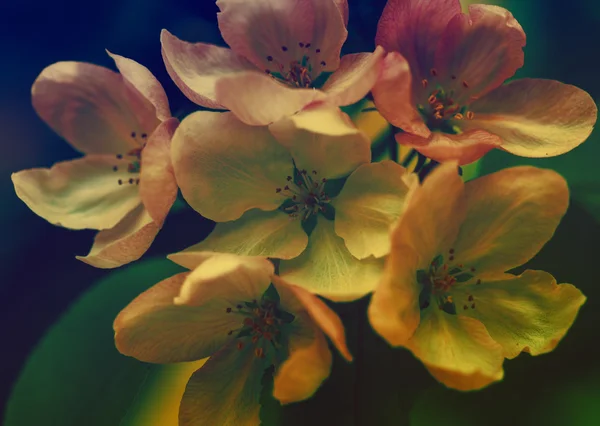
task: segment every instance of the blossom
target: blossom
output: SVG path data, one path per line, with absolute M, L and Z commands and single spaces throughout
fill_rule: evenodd
M 533 257 L 552 236 L 568 205 L 568 189 L 563 178 L 555 172 L 531 167 L 514 167 L 464 183 L 457 175 L 456 163 L 443 165 L 434 171 L 412 195 L 403 215 L 392 233 L 392 250 L 387 260 L 384 277 L 374 293 L 368 312 L 371 324 L 378 333 L 394 346 L 404 346 L 423 362 L 433 376 L 449 387 L 465 390 L 480 388 L 503 378 L 503 358 L 513 358 L 523 351 L 536 355 L 552 351 L 568 330 L 585 298 L 577 288 L 569 284 L 559 284 L 548 272 L 532 270 L 516 275 L 505 272 L 523 264 Z
M 325 102 L 342 107 L 359 101 L 370 91 L 379 75 L 384 52 L 380 47 L 372 53 L 347 54 L 340 59 L 340 50 L 347 37 L 348 4 L 346 0 L 218 0 L 218 23 L 222 35 L 230 49 L 204 43 L 191 44 L 180 40 L 164 29 L 161 35 L 162 53 L 166 67 L 172 79 L 189 99 L 204 107 L 230 110 L 242 121 L 251 125 L 266 125 L 297 112 L 313 102 Z
M 160 228 L 177 194 L 177 188 L 169 158 L 170 139 L 179 122 L 170 115 L 167 98 L 162 87 L 148 69 L 130 59 L 109 53 L 121 74 L 96 65 L 78 62 L 58 62 L 44 69 L 33 84 L 32 91 L 33 106 L 40 117 L 75 149 L 83 153 L 83 157 L 55 164 L 50 169 L 38 168 L 20 171 L 12 175 L 16 193 L 33 212 L 54 224 L 72 229 L 99 229 L 89 255 L 77 258 L 99 268 L 113 268 L 137 259 L 147 250 Z
M 180 425 L 258 425 L 262 379 L 265 374 L 274 374 L 273 396 L 285 404 L 309 398 L 329 375 L 333 359 L 324 335 L 328 336 L 342 355 L 351 362 L 352 357 L 347 348 L 342 324 L 338 316 L 320 300 L 306 291 L 275 276 L 273 264 L 264 258 L 235 256 L 230 254 L 198 253 L 194 257 L 195 269 L 168 278 L 138 296 L 119 314 L 114 323 L 116 346 L 120 352 L 145 362 L 158 363 L 186 362 L 211 357 L 190 378 L 181 402 L 179 417 Z
M 529 157 L 556 156 L 569 151 L 585 141 L 591 132 L 597 116 L 597 108 L 591 97 L 579 88 L 552 80 L 536 79 L 521 79 L 502 85 L 524 63 L 525 32 L 509 11 L 497 6 L 470 5 L 468 14 L 462 14 L 459 0 L 389 0 L 379 21 L 376 42 L 390 52 L 385 58 L 381 78 L 373 90 L 374 101 L 381 114 L 394 125 L 405 131 L 396 135 L 397 142 L 414 148 L 426 156 L 441 162 L 454 161 L 465 164 L 475 161 L 495 147 L 520 156 Z
M 401 213 L 405 198 L 414 176 L 407 176 L 404 168 L 390 161 L 370 164 L 370 142 L 337 107 L 311 108 L 270 126 L 250 126 L 241 122 L 230 112 L 197 112 L 184 119 L 173 137 L 171 154 L 176 178 L 185 200 L 203 216 L 218 222 L 212 233 L 202 242 L 169 258 L 187 268 L 186 253 L 204 250 L 284 259 L 279 264 L 279 274 L 312 291 L 337 300 L 347 300 L 357 298 L 371 291 L 378 280 L 383 265 L 379 259 L 389 251 L 389 227 Z M 341 191 L 335 188 L 346 180 Z

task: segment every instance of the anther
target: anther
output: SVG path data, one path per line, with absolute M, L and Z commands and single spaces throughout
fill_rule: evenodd
M 113 171 L 115 171 L 115 173 L 118 169 L 118 167 L 117 166 L 113 166 Z
M 436 69 L 435 68 L 431 68 L 430 72 L 432 76 L 437 76 L 438 74 Z
M 311 47 L 311 43 L 307 43 L 305 46 L 306 48 L 310 48 Z
M 133 184 L 134 180 L 133 178 L 130 178 L 128 182 L 130 183 L 128 184 Z
M 226 307 L 226 312 L 228 313 L 232 312 L 232 310 L 229 306 L 227 309 Z
M 463 307 L 464 310 L 467 310 L 468 308 L 467 304 L 466 306 L 465 304 Z
M 273 61 L 273 57 L 271 56 L 267 56 L 266 58 L 269 62 Z
M 135 138 L 136 136 L 136 132 L 132 132 L 131 135 L 132 138 Z
M 122 159 L 123 157 L 123 155 L 121 154 L 117 154 L 116 157 L 118 159 Z
M 265 73 L 268 74 L 272 73 L 271 72 L 269 69 L 265 69 Z
M 304 43 L 300 42 L 298 43 L 299 45 L 299 47 L 303 48 L 304 47 Z
M 246 318 L 243 320 L 243 324 L 246 326 L 253 326 L 254 324 L 253 320 L 250 318 Z
M 314 51 L 317 53 L 320 53 L 321 51 L 322 50 L 318 48 Z
M 452 261 L 454 260 L 454 256 L 449 256 L 449 260 Z
M 238 304 L 236 307 L 238 310 L 241 309 L 242 309 L 242 305 Z
M 452 247 L 450 250 L 449 248 L 449 253 L 452 254 L 454 254 L 455 251 Z
M 254 335 L 251 340 L 253 344 L 256 344 L 258 341 L 259 340 L 259 336 L 258 335 Z
M 472 267 L 470 268 L 471 272 L 475 272 L 476 270 L 476 268 L 474 267 Z
M 475 115 L 474 112 L 470 111 L 469 110 L 466 114 L 467 119 L 471 120 L 473 119 Z
M 233 334 L 233 330 L 229 330 L 231 331 L 227 331 L 229 332 L 227 333 L 229 336 Z
M 462 84 L 465 88 L 469 88 L 469 86 L 467 82 L 465 81 L 463 81 Z
M 451 75 L 451 79 L 455 80 L 457 77 L 455 75 Z
M 142 139 L 143 139 L 147 138 L 147 134 L 146 133 L 142 133 L 142 136 L 141 134 Z
M 479 279 L 476 281 L 476 285 L 480 285 L 481 283 L 481 279 Z
M 281 188 L 276 188 L 276 193 L 280 193 L 282 190 Z
M 263 348 L 256 348 L 255 351 L 255 356 L 258 358 L 264 358 L 265 356 Z
M 472 309 L 475 309 L 475 304 L 474 302 L 471 306 Z
M 454 118 L 458 120 L 462 120 L 464 118 L 463 114 L 459 113 L 455 114 Z
M 312 170 L 312 174 L 316 175 L 317 173 L 317 171 L 316 170 Z
M 470 295 L 469 294 L 468 301 L 473 301 L 473 297 L 474 296 Z
M 436 96 L 432 94 L 428 99 L 428 103 L 430 104 L 434 104 L 437 100 L 437 97 Z
M 426 88 L 428 84 L 428 80 L 427 79 L 423 79 L 421 83 L 422 83 L 422 87 L 425 88 Z
M 121 186 L 123 182 L 120 178 L 118 181 L 119 186 L 120 184 Z
M 285 52 L 289 49 L 285 46 L 282 46 L 281 49 L 281 50 Z
M 244 342 L 238 341 L 237 344 L 237 348 L 238 350 L 242 350 L 244 346 L 243 343 Z
M 292 180 L 292 176 L 287 176 L 287 179 L 286 177 L 287 181 L 291 181 Z
M 321 63 L 319 63 L 323 66 L 326 66 L 326 62 L 325 61 L 321 61 Z

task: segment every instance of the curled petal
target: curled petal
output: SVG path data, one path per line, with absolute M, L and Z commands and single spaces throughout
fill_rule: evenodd
M 163 29 L 161 33 L 161 41 L 163 61 L 170 76 L 178 87 L 189 99 L 197 104 L 208 108 L 219 109 L 225 108 L 216 101 L 215 88 L 217 80 L 221 77 L 243 71 L 257 69 L 254 65 L 243 57 L 235 53 L 230 49 L 203 43 L 191 43 L 180 40 L 169 32 Z
M 137 91 L 132 91 L 125 83 L 122 76 L 108 69 L 87 63 L 73 62 L 59 62 L 46 67 L 37 78 L 32 87 L 32 103 L 39 116 L 56 132 L 68 141 L 75 149 L 88 154 L 124 154 L 141 145 L 138 138 L 142 134 L 150 134 L 159 123 L 151 103 Z
M 202 367 L 193 374 L 188 383 L 181 402 L 179 413 L 179 426 L 219 425 L 228 426 L 257 426 L 260 422 L 259 415 L 260 407 L 259 400 L 262 388 L 261 382 L 266 366 L 263 361 L 254 357 L 251 345 L 247 345 L 239 351 L 235 344 L 229 344 L 212 356 L 208 360 Z
M 161 226 L 177 196 L 178 189 L 171 161 L 170 148 L 173 135 L 179 123 L 177 119 L 171 118 L 163 122 L 150 137 L 142 152 L 142 166 L 140 174 L 140 196 L 145 207 L 156 223 Z
M 405 131 L 423 138 L 428 138 L 431 133 L 416 108 L 413 94 L 412 83 L 412 79 L 409 64 L 403 56 L 396 52 L 389 52 L 383 60 L 381 75 L 372 90 L 375 105 L 380 113 L 393 125 Z
M 327 95 L 320 90 L 305 88 L 296 88 L 286 85 L 263 73 L 252 71 L 247 71 L 220 78 L 215 85 L 216 100 L 233 112 L 243 122 L 250 125 L 261 126 L 270 124 L 295 113 L 314 102 L 326 100 Z
M 466 215 L 454 245 L 456 261 L 475 268 L 480 273 L 501 273 L 524 264 L 535 255 L 552 236 L 568 206 L 569 194 L 566 182 L 557 172 L 526 166 L 506 169 L 468 182 L 465 187 L 465 197 L 463 203 L 466 210 Z
M 383 260 L 369 258 L 361 261 L 352 256 L 346 247 L 343 240 L 335 234 L 333 223 L 320 217 L 310 236 L 307 248 L 301 255 L 293 259 L 280 261 L 280 273 L 281 277 L 312 292 L 337 301 L 347 301 L 357 299 L 372 291 L 378 283 L 383 267 Z
M 160 226 L 154 222 L 147 210 L 140 204 L 136 209 L 132 211 L 126 216 L 113 228 L 101 231 L 95 236 L 94 243 L 88 255 L 84 257 L 77 256 L 78 259 L 97 268 L 115 268 L 139 259 L 145 253 L 152 243 L 160 228 Z
M 373 53 L 359 53 L 346 55 L 341 58 L 340 66 L 328 79 L 321 89 L 329 96 L 328 101 L 335 105 L 343 106 L 352 104 L 362 99 L 373 87 L 377 81 L 380 75 L 382 67 L 382 62 L 385 52 L 379 45 Z
M 31 210 L 53 224 L 72 229 L 108 229 L 113 227 L 140 203 L 137 185 L 129 183 L 132 175 L 127 171 L 128 160 L 106 155 L 92 155 L 81 158 L 58 163 L 49 169 L 35 169 L 25 170 L 12 174 L 12 180 L 17 194 Z
M 239 122 L 232 113 L 222 113 L 201 111 L 192 114 L 185 118 L 176 131 L 171 144 L 171 154 L 176 179 L 184 197 L 194 209 L 207 218 L 218 221 L 227 221 L 237 219 L 245 212 L 254 208 L 273 210 L 280 206 L 284 199 L 276 190 L 286 184 L 286 177 L 293 174 L 293 163 L 288 151 L 272 137 L 266 127 L 252 127 Z
M 133 90 L 138 92 L 154 106 L 153 114 L 161 121 L 165 121 L 171 117 L 171 113 L 169 107 L 168 99 L 162 85 L 148 69 L 142 65 L 128 58 L 118 55 L 112 53 L 106 50 L 110 57 L 114 60 L 117 67 L 126 84 Z
M 350 175 L 339 195 L 333 199 L 332 204 L 336 211 L 335 226 L 336 234 L 344 239 L 347 248 L 357 259 L 363 259 L 370 256 L 381 257 L 389 253 L 390 247 L 390 228 L 402 214 L 409 188 L 405 182 L 406 170 L 395 162 L 389 161 L 362 165 Z
M 597 107 L 589 94 L 579 88 L 552 80 L 532 79 L 521 79 L 499 87 L 468 107 L 475 113 L 474 119 L 463 121 L 470 128 L 480 128 L 499 136 L 502 142 L 501 148 L 514 154 L 526 157 L 543 157 L 560 155 L 569 151 L 585 141 L 592 131 L 597 118 Z
M 504 359 L 502 347 L 491 338 L 484 325 L 475 319 L 459 315 L 449 315 L 435 306 L 430 306 L 422 314 L 421 322 L 414 335 L 406 345 L 425 365 L 433 376 L 448 387 L 460 390 L 477 390 L 503 378 L 502 364 Z
M 459 0 L 444 0 L 432 1 L 410 0 L 388 0 L 379 21 L 375 43 L 384 47 L 387 52 L 398 52 L 408 60 L 415 79 L 419 82 L 423 78 L 427 78 L 433 65 L 435 50 L 438 42 L 448 23 L 453 17 L 461 12 L 461 6 Z
M 460 104 L 472 98 L 478 98 L 502 84 L 505 80 L 513 76 L 517 69 L 523 66 L 524 58 L 523 48 L 526 37 L 522 28 L 509 11 L 501 7 L 488 5 L 469 5 L 469 15 L 458 14 L 449 22 L 436 51 L 436 68 L 445 90 L 453 90 L 457 93 L 453 99 Z
M 503 347 L 505 357 L 513 358 L 523 351 L 536 355 L 552 351 L 573 323 L 579 309 L 587 298 L 575 287 L 569 284 L 557 284 L 555 279 L 547 272 L 526 270 L 521 276 L 505 274 L 484 281 L 479 285 L 471 285 L 461 286 L 455 297 L 472 298 L 474 308 L 466 310 L 464 314 L 477 319 L 483 323 L 493 339 Z
M 424 139 L 409 133 L 401 133 L 396 135 L 396 139 L 399 144 L 412 147 L 424 155 L 439 162 L 447 162 L 454 161 L 461 165 L 469 164 L 479 159 L 492 149 L 500 147 L 501 143 L 501 139 L 497 136 L 486 131 L 474 129 L 458 134 L 451 134 L 436 132 L 431 133 L 430 137 L 426 142 Z
M 321 71 L 334 71 L 339 65 L 340 50 L 347 36 L 343 17 L 336 1 L 308 0 L 285 1 L 275 0 L 255 0 L 251 2 L 243 0 L 218 0 L 217 5 L 221 12 L 217 15 L 220 31 L 227 44 L 237 53 L 244 56 L 261 69 L 271 68 L 275 62 L 286 67 L 294 60 L 300 62 L 304 56 L 308 56 L 316 69 L 315 74 Z
M 360 165 L 370 161 L 370 142 L 366 135 L 355 127 L 347 115 L 337 108 L 325 105 L 316 108 L 312 108 L 273 124 L 268 128 L 278 141 L 289 150 L 296 166 L 300 170 L 305 170 L 313 174 L 314 179 L 332 179 L 347 176 Z
M 268 212 L 255 209 L 247 212 L 237 220 L 228 222 L 218 223 L 210 235 L 201 242 L 179 253 L 170 256 L 171 260 L 186 267 L 187 259 L 196 252 L 212 251 L 216 252 L 229 253 L 246 256 L 262 256 L 283 259 L 288 259 L 296 257 L 305 249 L 309 239 L 301 226 L 300 220 L 291 218 L 285 213 L 279 210 Z

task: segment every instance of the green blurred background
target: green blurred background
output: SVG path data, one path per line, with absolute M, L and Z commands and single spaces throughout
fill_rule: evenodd
M 160 58 L 159 32 L 164 27 L 184 40 L 222 43 L 217 27 L 215 0 L 106 0 L 101 2 L 21 0 L 0 0 L 0 37 L 2 48 L 0 72 L 0 130 L 3 153 L 0 157 L 0 219 L 3 225 L 0 234 L 0 409 L 8 426 L 56 425 L 60 426 L 171 425 L 172 419 L 159 418 L 161 412 L 173 414 L 173 399 L 195 366 L 152 367 L 118 355 L 112 344 L 112 318 L 139 292 L 180 269 L 161 258 L 201 240 L 212 228 L 212 224 L 185 208 L 174 213 L 142 262 L 115 272 L 96 270 L 74 259 L 75 254 L 86 254 L 94 234 L 90 231 L 74 232 L 52 226 L 29 211 L 15 196 L 10 179 L 11 172 L 77 157 L 76 153 L 36 116 L 30 104 L 30 86 L 43 67 L 60 60 L 86 61 L 113 67 L 104 49 L 135 59 L 148 67 L 165 86 L 173 113 L 183 115 L 196 108 L 170 82 Z M 535 358 L 525 354 L 506 364 L 506 380 L 478 393 L 453 392 L 436 383 L 406 351 L 389 349 L 364 323 L 365 301 L 337 307 L 346 325 L 357 362 L 349 366 L 336 358 L 332 377 L 312 400 L 282 409 L 264 395 L 263 424 L 312 425 L 502 425 L 593 426 L 600 425 L 600 288 L 597 271 L 600 241 L 600 134 L 596 131 L 586 143 L 564 156 L 536 161 L 520 159 L 495 151 L 482 161 L 481 174 L 522 163 L 554 168 L 568 179 L 572 193 L 571 207 L 553 239 L 527 267 L 550 271 L 559 281 L 575 283 L 589 297 L 570 333 L 553 353 Z M 528 34 L 524 68 L 516 75 L 554 79 L 584 88 L 598 101 L 600 97 L 600 74 L 596 55 L 600 45 L 600 2 L 596 0 L 491 0 L 484 3 L 499 4 L 511 10 Z M 349 38 L 343 50 L 347 53 L 372 50 L 377 21 L 385 0 L 350 0 Z

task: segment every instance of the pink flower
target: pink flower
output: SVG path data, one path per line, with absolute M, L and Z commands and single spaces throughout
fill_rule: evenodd
M 192 44 L 180 40 L 164 29 L 161 36 L 163 58 L 171 78 L 189 99 L 204 107 L 230 110 L 242 121 L 250 125 L 266 125 L 293 114 L 314 102 L 326 102 L 340 107 L 360 101 L 371 89 L 379 76 L 384 50 L 378 47 L 373 53 L 348 54 L 340 59 L 340 50 L 347 36 L 348 5 L 346 0 L 218 0 L 217 4 L 221 11 L 218 15 L 219 28 L 230 49 L 203 43 Z
M 597 108 L 591 97 L 581 89 L 552 80 L 522 79 L 503 85 L 524 63 L 525 32 L 509 11 L 497 6 L 471 5 L 468 14 L 462 14 L 459 0 L 389 0 L 379 21 L 376 42 L 390 53 L 385 57 L 381 79 L 373 89 L 375 103 L 381 114 L 390 122 L 405 131 L 396 136 L 397 143 L 415 148 L 423 154 L 440 162 L 455 160 L 462 164 L 473 162 L 495 147 L 523 157 L 543 157 L 560 155 L 578 146 L 589 136 L 596 120 Z
M 35 213 L 54 224 L 73 229 L 99 229 L 89 255 L 78 259 L 100 268 L 113 268 L 138 259 L 152 243 L 177 195 L 177 190 L 169 155 L 171 138 L 179 122 L 171 116 L 166 95 L 162 87 L 149 70 L 132 60 L 108 53 L 115 61 L 120 74 L 96 65 L 78 62 L 59 62 L 46 67 L 32 86 L 32 103 L 39 116 L 74 148 L 83 153 L 83 157 L 58 163 L 49 169 L 39 168 L 20 171 L 12 175 L 16 193 Z

